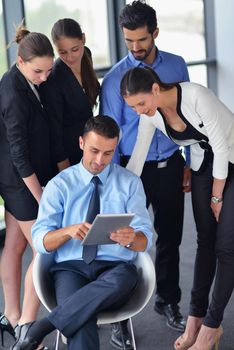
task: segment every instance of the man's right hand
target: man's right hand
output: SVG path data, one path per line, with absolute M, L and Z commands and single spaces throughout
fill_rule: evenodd
M 92 225 L 87 222 L 82 222 L 84 223 L 76 224 L 69 226 L 68 231 L 68 235 L 72 238 L 76 239 L 83 240 L 87 233 L 91 227 Z
M 49 251 L 53 251 L 57 249 L 67 242 L 69 240 L 72 238 L 75 239 L 83 240 L 83 239 L 91 227 L 92 225 L 87 222 L 83 222 L 83 223 L 71 225 L 57 230 L 48 232 L 45 236 L 44 239 L 44 245 L 46 250 Z

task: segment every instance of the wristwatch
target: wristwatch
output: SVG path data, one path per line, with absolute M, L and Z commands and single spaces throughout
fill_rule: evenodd
M 212 202 L 216 204 L 217 203 L 219 203 L 223 201 L 223 198 L 215 197 L 217 196 L 212 196 L 211 199 Z
M 131 242 L 124 247 L 128 248 L 131 248 L 133 244 L 133 242 Z

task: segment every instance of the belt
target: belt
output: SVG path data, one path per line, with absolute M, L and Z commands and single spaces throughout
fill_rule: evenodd
M 151 166 L 155 168 L 155 167 L 160 169 L 165 168 L 166 168 L 168 164 L 171 160 L 175 159 L 182 154 L 180 150 L 176 150 L 170 157 L 160 160 L 150 160 L 145 162 L 146 167 L 147 166 Z M 127 164 L 130 158 L 130 156 L 128 156 L 122 155 L 120 158 L 120 165 L 125 167 Z

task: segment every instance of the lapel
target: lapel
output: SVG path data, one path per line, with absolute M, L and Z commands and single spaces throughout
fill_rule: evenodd
M 18 79 L 17 83 L 17 87 L 19 90 L 23 90 L 27 95 L 29 99 L 36 108 L 43 114 L 44 114 L 42 105 L 36 96 L 28 82 L 21 72 L 19 70 L 17 67 L 15 67 L 16 71 L 16 75 Z
M 58 73 L 66 83 L 64 83 L 64 86 L 66 86 L 66 90 L 69 94 L 71 100 L 77 102 L 82 100 L 83 104 L 85 100 L 89 106 L 89 102 L 87 97 L 83 89 L 79 83 L 75 76 L 71 70 L 64 62 L 59 59 L 58 59 L 56 63 L 58 69 Z

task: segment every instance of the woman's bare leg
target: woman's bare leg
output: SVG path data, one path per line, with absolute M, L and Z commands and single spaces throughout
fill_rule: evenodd
M 22 261 L 22 257 L 27 245 L 27 241 L 24 236 L 18 224 L 16 219 L 7 211 L 5 211 L 6 234 L 4 247 L 2 252 L 1 261 L 1 274 L 3 289 L 5 304 L 5 309 L 4 313 L 14 327 L 16 325 L 21 315 L 20 300 L 21 277 Z
M 31 220 L 33 221 L 18 221 L 20 227 L 24 235 L 31 247 L 33 252 L 33 258 L 29 266 L 25 276 L 24 296 L 23 300 L 22 311 L 21 316 L 18 323 L 20 324 L 24 324 L 25 323 L 30 322 L 36 319 L 37 314 L 40 304 L 40 302 L 36 294 L 33 283 L 32 274 L 33 261 L 35 256 L 35 251 L 32 246 L 31 228 L 35 220 Z

